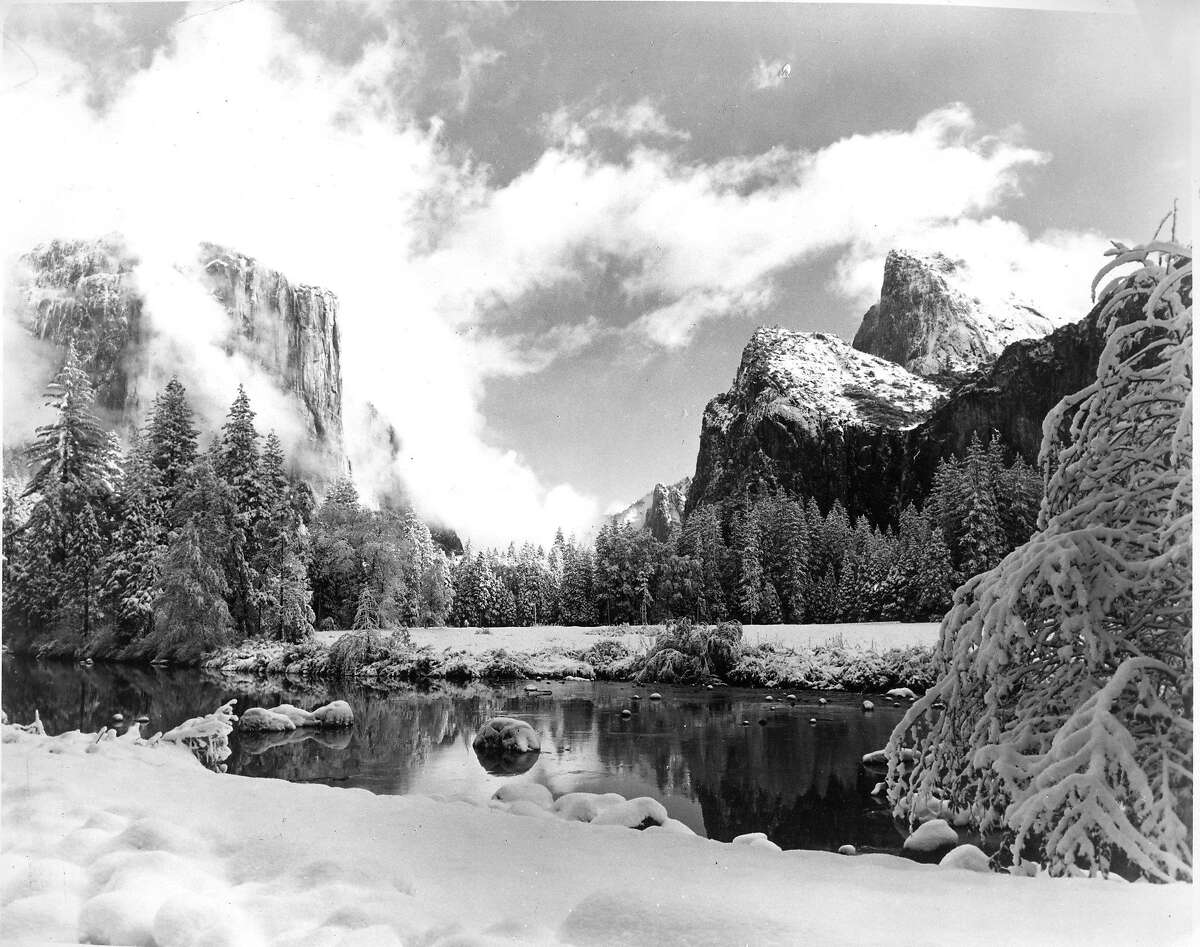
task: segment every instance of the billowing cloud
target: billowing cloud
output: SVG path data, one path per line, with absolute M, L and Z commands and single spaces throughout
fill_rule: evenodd
M 551 357 L 556 343 L 567 349 L 580 344 L 580 333 L 563 331 L 543 339 L 532 365 L 522 363 L 518 345 L 459 330 L 485 308 L 476 296 L 488 292 L 488 280 L 478 280 L 464 295 L 455 276 L 422 262 L 422 250 L 454 209 L 484 186 L 478 171 L 455 161 L 439 140 L 438 126 L 420 127 L 386 92 L 393 71 L 408 67 L 404 42 L 392 33 L 371 43 L 353 64 L 339 67 L 304 44 L 266 6 L 246 4 L 183 20 L 146 68 L 133 72 L 99 113 L 91 107 L 89 73 L 77 60 L 31 37 L 23 44 L 38 65 L 38 75 L 4 98 L 2 116 L 9 139 L 24 143 L 12 153 L 2 199 L 6 257 L 54 236 L 94 236 L 118 230 L 143 263 L 137 275 L 159 345 L 187 353 L 197 401 L 228 405 L 237 381 L 246 382 L 264 425 L 287 430 L 288 416 L 250 363 L 231 361 L 220 344 L 222 314 L 206 299 L 196 299 L 174 266 L 194 260 L 198 242 L 209 241 L 247 252 L 299 281 L 332 287 L 341 299 L 344 388 L 351 422 L 370 401 L 397 430 L 401 446 L 398 471 L 419 508 L 485 543 L 517 537 L 548 538 L 556 526 L 580 530 L 595 518 L 596 502 L 565 485 L 544 485 L 518 454 L 489 444 L 478 405 L 489 372 L 531 370 Z M 347 444 L 361 479 L 368 479 L 379 464 L 373 447 L 352 427 Z

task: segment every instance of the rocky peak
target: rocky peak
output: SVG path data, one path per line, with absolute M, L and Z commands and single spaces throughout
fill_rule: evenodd
M 886 258 L 879 302 L 869 308 L 853 341 L 854 348 L 890 360 L 917 374 L 929 376 L 969 373 L 990 365 L 1004 348 L 1016 341 L 1046 336 L 1065 320 L 1055 321 L 1011 293 L 1001 294 L 980 286 L 965 261 L 955 260 L 941 253 L 922 255 L 893 249 Z
M 836 335 L 811 332 L 794 332 L 775 325 L 757 328 L 744 350 L 734 383 L 725 400 L 749 408 L 752 402 L 758 415 L 783 414 L 810 429 L 829 422 L 880 424 L 902 428 L 920 423 L 943 392 L 941 385 L 914 375 L 890 361 L 856 350 Z
M 691 484 L 691 477 L 686 477 L 673 484 L 657 483 L 650 492 L 622 511 L 609 517 L 609 521 L 615 525 L 628 525 L 651 532 L 659 541 L 665 541 L 673 527 L 681 523 Z

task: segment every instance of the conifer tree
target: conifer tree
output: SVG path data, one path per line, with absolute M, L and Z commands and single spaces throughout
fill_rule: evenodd
M 198 431 L 193 423 L 193 414 L 186 397 L 186 390 L 177 377 L 173 377 L 155 398 L 147 423 L 144 441 L 147 461 L 158 473 L 157 484 L 168 498 L 167 503 L 173 503 L 177 489 L 186 472 L 195 461 L 198 453 Z

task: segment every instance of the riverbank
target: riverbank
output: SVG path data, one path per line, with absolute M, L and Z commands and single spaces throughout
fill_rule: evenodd
M 469 801 L 448 802 L 212 773 L 179 748 L 106 741 L 79 734 L 42 738 L 5 726 L 3 747 L 4 901 L 0 933 L 4 942 L 55 940 L 155 944 L 470 944 L 677 945 L 912 942 L 953 945 L 985 939 L 1011 943 L 1164 945 L 1188 943 L 1192 926 L 1191 886 L 1017 877 L 930 866 L 886 855 L 845 856 L 727 844 L 656 829 L 641 831 L 511 814 Z
M 299 680 L 354 680 L 385 686 L 390 682 L 445 680 L 454 682 L 565 679 L 575 678 L 650 683 L 730 684 L 751 687 L 882 692 L 898 686 L 924 690 L 934 681 L 932 642 L 936 641 L 937 624 L 870 623 L 861 625 L 723 626 L 729 646 L 715 659 L 705 629 L 695 629 L 686 646 L 670 638 L 671 633 L 657 626 L 600 628 L 408 629 L 386 635 L 376 632 L 320 632 L 313 640 L 294 645 L 271 642 L 251 642 L 210 655 L 203 663 L 204 668 L 231 675 L 282 675 Z M 679 660 L 649 660 L 666 649 Z

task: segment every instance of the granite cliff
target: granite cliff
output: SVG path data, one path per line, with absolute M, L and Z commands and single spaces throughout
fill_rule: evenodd
M 177 366 L 150 363 L 149 339 L 153 331 L 138 284 L 138 260 L 116 236 L 93 241 L 54 241 L 31 250 L 18 259 L 7 303 L 31 336 L 59 347 L 73 339 L 96 388 L 98 405 L 116 427 L 126 427 L 142 422 L 155 386 L 139 385 L 141 379 L 171 375 Z M 221 304 L 230 318 L 230 333 L 224 344 L 227 352 L 239 352 L 258 365 L 283 393 L 292 395 L 319 469 L 330 476 L 344 467 L 341 370 L 336 295 L 322 288 L 300 284 L 240 253 L 207 244 L 200 246 L 195 266 L 181 267 L 180 272 Z
M 879 301 L 868 309 L 853 340 L 854 348 L 893 361 L 912 372 L 924 376 L 953 375 L 975 371 L 989 366 L 1007 346 L 1019 340 L 1045 337 L 1064 321 L 1041 313 L 1031 303 L 1018 299 L 1014 294 L 989 291 L 973 280 L 968 265 L 943 254 L 919 255 L 893 249 L 886 258 Z
M 922 378 L 893 363 L 853 349 L 833 335 L 792 332 L 776 327 L 758 329 L 747 345 L 731 389 L 709 401 L 702 423 L 697 464 L 686 510 L 739 495 L 779 489 L 790 494 L 815 497 L 824 508 L 839 499 L 851 515 L 867 514 L 874 522 L 892 522 L 904 503 L 924 499 L 939 459 L 962 452 L 973 433 L 985 438 L 995 430 L 1007 448 L 1033 464 L 1041 446 L 1043 421 L 1051 406 L 1092 381 L 1104 340 L 1095 309 L 1086 318 L 1037 338 L 1013 341 L 983 368 L 963 377 Z

